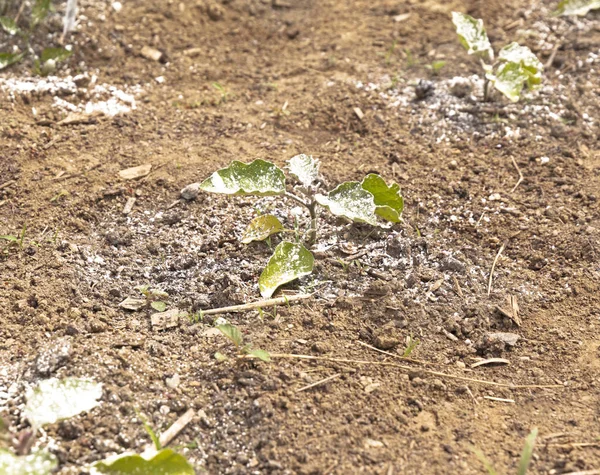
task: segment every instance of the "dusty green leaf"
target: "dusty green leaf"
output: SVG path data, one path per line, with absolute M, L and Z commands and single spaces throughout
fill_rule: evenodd
M 44 450 L 37 451 L 25 456 L 17 456 L 6 450 L 0 448 L 0 474 L 5 475 L 49 475 L 58 465 L 58 460 L 54 455 Z
M 249 355 L 250 355 L 254 356 L 261 360 L 265 362 L 271 362 L 270 355 L 267 351 L 259 349 L 250 349 L 245 352 Z
M 315 199 L 319 204 L 329 209 L 333 215 L 345 217 L 356 222 L 364 222 L 374 225 L 378 225 L 377 217 L 375 213 L 377 208 L 375 204 L 373 195 L 362 187 L 362 183 L 358 182 L 347 182 L 341 184 L 333 190 L 327 195 L 316 194 Z
M 112 460 L 107 460 L 95 463 L 93 466 L 96 471 L 103 474 L 114 475 L 195 475 L 194 469 L 183 455 L 178 454 L 170 449 L 163 449 L 151 458 L 147 460 L 140 455 L 124 455 Z
M 474 18 L 466 14 L 456 12 L 452 12 L 452 20 L 456 28 L 457 34 L 461 43 L 467 50 L 469 54 L 487 55 L 490 60 L 493 60 L 494 55 L 493 50 L 484 27 L 483 20 Z
M 362 188 L 370 192 L 373 196 L 376 207 L 375 213 L 379 216 L 388 221 L 395 223 L 399 222 L 401 214 L 403 210 L 403 198 L 400 193 L 400 188 L 398 184 L 393 183 L 388 187 L 385 181 L 378 174 L 369 174 L 363 179 Z
M 21 53 L 0 53 L 0 70 L 18 62 L 26 56 L 26 51 Z
M 19 238 L 15 236 L 11 235 L 0 235 L 0 239 L 9 241 L 14 242 L 18 241 Z
M 222 324 L 215 327 L 234 344 L 239 349 L 243 344 L 243 337 L 241 333 L 238 328 L 233 325 L 228 323 Z
M 301 244 L 284 241 L 277 246 L 267 265 L 261 274 L 259 281 L 259 287 L 261 295 L 265 298 L 270 298 L 278 287 L 284 284 L 311 273 L 313 269 L 314 261 L 313 255 Z
M 71 56 L 73 52 L 63 48 L 52 48 L 48 47 L 50 48 L 45 48 L 42 52 L 40 57 L 42 62 L 43 63 L 49 60 L 53 60 L 57 62 L 63 61 Z
M 36 0 L 31 13 L 31 26 L 32 28 L 44 20 L 48 14 L 51 4 L 50 0 Z
M 18 33 L 20 30 L 14 20 L 8 17 L 4 16 L 0 17 L 0 25 L 4 31 L 10 35 L 14 35 Z
M 592 10 L 596 9 L 600 9 L 600 0 L 562 0 L 558 5 L 557 9 L 555 14 L 564 16 L 571 15 L 584 16 Z
M 253 241 L 261 241 L 266 239 L 273 234 L 279 233 L 284 230 L 284 227 L 277 217 L 270 215 L 261 215 L 251 221 L 244 233 L 241 240 L 242 243 L 247 244 Z
M 521 65 L 528 77 L 527 82 L 529 89 L 534 89 L 537 85 L 541 84 L 543 69 L 543 65 L 537 57 L 528 47 L 522 46 L 515 42 L 514 42 L 502 48 L 499 53 L 499 61 L 510 63 L 516 63 Z
M 300 154 L 293 157 L 288 161 L 290 173 L 298 178 L 301 184 L 307 187 L 313 184 L 317 180 L 319 171 L 319 161 L 310 156 L 304 154 Z
M 238 161 L 233 161 L 229 167 L 216 171 L 207 179 L 201 183 L 200 189 L 208 192 L 240 195 L 247 194 L 251 194 L 263 196 L 272 195 L 279 195 L 285 193 L 285 176 L 282 170 L 272 163 L 258 159 L 247 165 Z
M 151 307 L 159 312 L 163 312 L 165 311 L 167 306 L 165 302 L 161 301 L 154 301 L 152 302 L 151 303 Z
M 102 395 L 102 384 L 85 379 L 75 378 L 66 378 L 61 380 L 53 378 L 41 381 L 35 389 L 29 390 L 26 396 L 27 402 L 23 412 L 33 427 L 39 427 L 45 424 L 51 423 L 74 416 L 84 411 L 88 411 L 99 404 L 98 400 Z
M 486 77 L 492 81 L 495 88 L 503 94 L 514 103 L 518 101 L 524 85 L 528 79 L 528 74 L 519 63 L 509 62 L 511 63 L 503 63 L 498 66 L 495 75 L 491 74 L 487 74 Z

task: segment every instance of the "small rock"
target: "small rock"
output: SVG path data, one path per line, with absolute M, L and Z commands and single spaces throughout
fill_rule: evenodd
M 456 78 L 453 82 L 450 88 L 450 93 L 456 97 L 463 98 L 471 94 L 472 90 L 472 84 L 467 80 L 460 78 Z
M 444 271 L 448 271 L 460 273 L 464 273 L 466 270 L 466 266 L 460 261 L 454 258 L 450 257 L 446 257 L 441 261 L 440 266 L 440 270 Z
M 514 346 L 520 338 L 520 335 L 514 333 L 504 332 L 496 332 L 494 333 L 488 333 L 487 338 L 492 341 L 500 341 L 510 346 Z
M 224 12 L 222 8 L 222 7 L 217 4 L 212 4 L 207 7 L 207 13 L 209 17 L 212 21 L 217 21 L 221 20 L 224 16 Z
M 107 329 L 107 325 L 99 320 L 100 319 L 91 319 L 89 323 L 89 332 L 92 333 L 101 333 L 106 331 Z
M 200 183 L 193 183 L 186 186 L 186 187 L 182 189 L 180 194 L 182 199 L 188 200 L 192 200 L 196 199 L 199 193 L 200 185 Z
M 122 179 L 129 180 L 141 178 L 147 176 L 150 172 L 152 168 L 152 164 L 145 164 L 142 165 L 126 169 L 120 171 L 119 175 Z
M 84 432 L 84 427 L 81 425 L 71 421 L 66 420 L 61 422 L 58 428 L 58 433 L 63 439 L 70 440 L 74 440 L 81 436 Z
M 368 449 L 380 448 L 384 447 L 384 444 L 380 441 L 375 440 L 371 439 L 366 439 L 364 445 L 365 448 Z
M 148 46 L 144 46 L 141 50 L 141 55 L 145 58 L 154 61 L 160 61 L 163 55 L 164 54 L 160 51 L 154 48 Z
M 126 299 L 122 301 L 119 305 L 119 307 L 129 310 L 136 311 L 140 310 L 146 303 L 146 299 L 140 299 L 128 297 Z
M 488 199 L 490 201 L 498 201 L 502 199 L 501 195 L 498 193 L 494 193 L 490 195 Z
M 392 335 L 382 333 L 374 337 L 374 346 L 382 350 L 390 350 L 394 348 L 400 344 L 400 340 Z
M 151 315 L 151 323 L 154 330 L 162 330 L 179 326 L 179 322 L 180 316 L 184 316 L 187 314 L 176 308 L 163 312 L 155 313 Z
M 162 405 L 161 407 L 160 405 L 159 411 L 162 415 L 166 415 L 170 413 L 170 407 L 166 405 Z
M 415 88 L 415 94 L 417 99 L 420 100 L 424 99 L 429 96 L 433 94 L 435 87 L 433 82 L 427 80 L 421 79 Z
M 180 376 L 176 373 L 170 378 L 166 378 L 165 381 L 166 386 L 171 389 L 176 389 L 179 385 L 181 381 Z
M 35 372 L 39 375 L 47 377 L 58 369 L 66 364 L 71 359 L 71 345 L 69 341 L 65 339 L 61 339 L 52 343 L 48 348 L 39 353 L 35 360 L 34 365 Z
M 319 341 L 318 341 L 313 344 L 311 348 L 312 350 L 313 351 L 317 353 L 324 354 L 332 351 L 332 348 L 330 344 L 325 342 Z

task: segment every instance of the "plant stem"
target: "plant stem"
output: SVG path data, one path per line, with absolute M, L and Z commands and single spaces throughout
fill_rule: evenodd
M 303 206 L 308 209 L 310 215 L 311 221 L 308 238 L 307 245 L 308 247 L 312 247 L 315 243 L 316 239 L 317 225 L 317 220 L 318 220 L 316 208 L 317 202 L 315 201 L 313 196 L 310 196 L 310 201 L 308 202 L 294 194 L 286 191 L 285 196 L 297 202 Z
M 489 85 L 490 81 L 484 76 L 483 96 L 483 102 L 489 102 Z

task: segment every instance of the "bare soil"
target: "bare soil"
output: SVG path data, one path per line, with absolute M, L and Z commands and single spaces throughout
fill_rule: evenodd
M 21 413 L 26 388 L 47 376 L 87 376 L 104 383 L 103 403 L 91 412 L 47 428 L 40 441 L 60 457 L 60 473 L 85 473 L 85 464 L 125 450 L 141 451 L 149 441 L 134 410 L 140 410 L 160 432 L 191 407 L 198 414 L 173 442 L 201 472 L 231 474 L 472 474 L 485 473 L 472 448 L 481 448 L 500 473 L 515 473 L 524 439 L 534 426 L 540 430 L 530 473 L 559 474 L 600 469 L 599 395 L 600 357 L 600 127 L 600 14 L 591 12 L 585 19 L 552 18 L 553 2 L 331 0 L 151 2 L 131 0 L 118 12 L 105 2 L 82 1 L 79 30 L 73 35 L 74 55 L 58 74 L 64 78 L 81 73 L 136 95 L 136 108 L 128 113 L 60 124 L 69 113 L 54 96 L 75 105 L 93 99 L 93 83 L 81 82 L 70 92 L 20 93 L 4 89 L 0 103 L 0 235 L 26 233 L 22 249 L 0 242 L 0 412 L 16 433 L 28 426 Z M 215 351 L 236 357 L 230 345 L 211 329 L 215 320 L 198 311 L 258 300 L 257 279 L 271 252 L 265 244 L 240 245 L 239 237 L 256 212 L 268 210 L 289 221 L 293 203 L 272 198 L 235 198 L 201 195 L 194 201 L 180 200 L 180 190 L 234 160 L 269 159 L 280 165 L 299 152 L 320 158 L 324 180 L 329 186 L 373 172 L 400 183 L 405 199 L 404 222 L 389 231 L 344 223 L 323 215 L 314 274 L 286 287 L 288 293 L 315 291 L 315 298 L 288 306 L 223 316 L 242 330 L 247 341 L 270 352 L 319 356 L 321 360 L 273 358 L 272 363 L 216 361 Z M 547 64 L 544 87 L 511 105 L 499 96 L 482 105 L 478 63 L 457 43 L 449 14 L 456 9 L 484 19 L 496 48 L 515 40 L 527 45 Z M 118 307 L 126 297 L 138 297 L 138 284 L 169 292 L 169 306 L 193 315 L 167 330 L 152 329 L 149 309 L 134 312 Z M 120 180 L 120 169 L 151 163 L 152 173 L 139 180 Z M 59 38 L 61 6 L 38 36 Z M 421 362 L 401 361 L 408 336 L 420 341 L 410 356 Z M 419 100 L 414 93 L 420 80 L 431 81 L 432 93 Z M 27 63 L 2 73 L 5 79 L 27 76 Z M 161 62 L 139 54 L 145 45 L 162 51 Z M 510 364 L 470 366 L 491 356 L 506 359 Z M 498 331 L 520 336 L 515 345 L 497 339 Z M 511 299 L 519 304 L 520 327 L 511 317 Z M 447 62 L 437 74 L 428 68 L 435 59 Z M 337 374 L 331 381 L 300 392 L 301 388 Z M 137 198 L 130 214 L 122 214 L 127 199 Z M 395 362 L 411 369 L 379 365 L 375 362 Z M 515 385 L 555 385 L 551 388 L 519 388 Z M 176 373 L 181 383 L 165 384 Z M 490 270 L 497 259 L 488 296 Z M 460 378 L 502 383 L 496 386 Z

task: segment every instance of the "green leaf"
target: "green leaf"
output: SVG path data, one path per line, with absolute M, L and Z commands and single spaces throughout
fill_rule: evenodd
M 97 462 L 92 466 L 101 473 L 112 475 L 195 475 L 195 471 L 186 458 L 170 449 L 163 449 L 148 460 L 139 455 L 124 455 L 114 460 Z
M 249 355 L 252 355 L 265 362 L 271 362 L 270 355 L 267 351 L 259 349 L 249 349 L 245 352 Z
M 500 64 L 498 67 L 495 75 L 491 74 L 486 74 L 486 77 L 492 81 L 495 88 L 503 94 L 514 103 L 518 101 L 524 85 L 527 81 L 529 76 L 523 67 L 518 63 L 511 62 Z
M 4 16 L 0 17 L 0 25 L 4 31 L 10 35 L 14 35 L 18 33 L 20 30 L 14 20 L 8 17 Z
M 207 179 L 201 183 L 200 189 L 208 192 L 241 195 L 246 194 L 252 194 L 261 196 L 274 195 L 280 195 L 285 193 L 285 176 L 282 170 L 273 164 L 264 160 L 258 159 L 247 165 L 238 161 L 233 161 L 229 167 L 216 171 Z
M 49 60 L 53 60 L 57 62 L 63 61 L 71 56 L 73 52 L 63 48 L 45 48 L 42 52 L 40 57 L 43 64 L 44 63 Z
M 143 425 L 146 432 L 152 441 L 155 449 L 158 451 L 162 449 L 162 446 L 160 442 L 160 439 L 149 423 L 147 419 L 136 409 L 136 413 L 138 417 L 141 421 Z
M 75 378 L 66 378 L 62 380 L 53 378 L 41 381 L 35 389 L 29 390 L 26 397 L 27 401 L 24 411 L 25 416 L 33 427 L 37 427 L 71 417 L 95 407 L 102 395 L 102 384 L 85 379 Z
M 18 241 L 19 239 L 18 237 L 11 235 L 0 235 L 0 239 L 9 241 L 14 242 Z
M 481 462 L 484 466 L 489 475 L 497 475 L 497 473 L 492 463 L 491 462 L 480 449 L 476 448 L 473 448 L 473 451 L 476 456 Z
M 261 274 L 259 281 L 259 287 L 261 295 L 265 298 L 270 298 L 278 287 L 284 284 L 311 273 L 313 269 L 314 261 L 313 255 L 301 244 L 284 241 L 277 246 L 267 265 Z
M 27 52 L 22 52 L 20 53 L 0 53 L 0 70 L 18 62 L 24 58 Z
M 356 222 L 363 222 L 378 226 L 377 216 L 375 214 L 377 208 L 375 204 L 373 195 L 362 187 L 362 183 L 358 182 L 347 182 L 341 184 L 333 190 L 327 195 L 316 194 L 315 199 L 319 204 L 329 209 L 333 215 L 345 217 Z
M 400 188 L 398 184 L 394 183 L 388 187 L 385 181 L 378 174 L 369 174 L 363 179 L 362 188 L 370 192 L 373 196 L 376 207 L 375 213 L 384 219 L 393 223 L 400 222 L 400 216 L 403 210 L 403 198 L 400 193 Z
M 165 311 L 167 306 L 165 302 L 161 301 L 154 301 L 152 302 L 151 303 L 151 307 L 159 312 L 163 312 Z
M 517 475 L 526 475 L 532 456 L 534 447 L 538 432 L 538 428 L 534 428 L 528 436 L 527 436 L 525 444 L 520 460 L 518 468 Z
M 487 55 L 490 60 L 493 60 L 494 55 L 493 50 L 484 27 L 483 20 L 474 18 L 465 14 L 457 12 L 452 12 L 452 20 L 454 24 L 461 43 L 467 50 L 469 54 Z
M 215 327 L 234 344 L 238 348 L 242 347 L 243 341 L 243 337 L 241 333 L 238 328 L 233 325 L 228 323 L 222 324 Z
M 44 450 L 37 451 L 25 456 L 17 456 L 6 450 L 0 448 L 0 473 L 3 475 L 49 475 L 58 465 L 58 460 L 54 455 Z
M 50 8 L 50 4 L 51 4 L 50 0 L 36 0 L 36 1 L 32 9 L 31 16 L 31 28 L 32 28 L 44 20 L 48 14 Z
M 253 241 L 261 241 L 266 239 L 273 234 L 275 234 L 284 231 L 284 227 L 277 217 L 270 215 L 261 215 L 251 221 L 244 233 L 241 240 L 242 243 L 247 244 Z
M 528 76 L 527 80 L 527 84 L 530 90 L 541 84 L 542 79 L 543 65 L 537 57 L 528 47 L 522 46 L 515 42 L 514 42 L 502 48 L 499 53 L 499 61 L 510 63 L 516 63 L 521 65 Z
M 298 178 L 301 184 L 307 187 L 313 184 L 318 179 L 319 165 L 319 161 L 310 156 L 304 154 L 300 154 L 293 157 L 288 161 L 290 173 Z
M 594 9 L 600 9 L 600 0 L 562 0 L 558 5 L 557 9 L 554 14 L 565 16 L 570 15 L 585 16 L 590 11 Z

